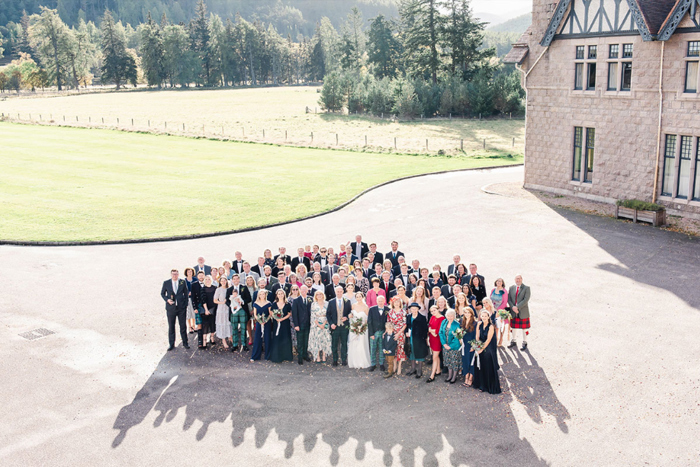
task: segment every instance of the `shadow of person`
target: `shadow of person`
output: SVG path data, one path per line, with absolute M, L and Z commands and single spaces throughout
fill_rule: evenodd
M 510 392 L 514 399 L 525 407 L 526 412 L 533 421 L 539 424 L 543 422 L 541 415 L 543 412 L 554 417 L 562 433 L 568 433 L 568 427 L 566 421 L 570 419 L 570 415 L 567 409 L 558 399 L 543 369 L 538 364 L 531 352 L 514 349 L 499 348 L 498 352 L 502 370 L 508 382 Z
M 285 459 L 295 457 L 295 449 L 328 457 L 327 462 L 335 466 L 354 449 L 355 460 L 380 459 L 386 466 L 392 463 L 434 465 L 451 463 L 490 466 L 495 464 L 546 465 L 526 439 L 522 439 L 510 406 L 515 390 L 494 396 L 456 384 L 447 384 L 439 377 L 431 384 L 425 384 L 426 378 L 396 377 L 386 380 L 378 373 L 324 365 L 271 364 L 266 362 L 248 363 L 246 355 L 209 351 L 194 351 L 193 357 L 179 349 L 165 354 L 152 374 L 130 403 L 120 410 L 112 427 L 118 431 L 112 443 L 112 449 L 129 448 L 128 432 L 139 429 L 134 442 L 149 436 L 157 436 L 156 430 L 184 413 L 183 430 L 187 431 L 197 422 L 202 424 L 193 437 L 198 441 L 207 436 L 208 428 L 214 423 L 224 423 L 231 417 L 231 449 L 252 449 L 249 436 L 254 431 L 254 449 L 261 449 L 271 437 L 283 442 Z M 517 394 L 516 399 L 527 407 L 531 418 L 538 407 L 547 407 L 555 400 L 559 410 L 566 411 L 553 393 L 544 373 L 533 359 L 528 366 L 514 358 L 503 363 L 510 388 L 537 381 L 535 395 L 528 400 Z M 156 415 L 152 429 L 142 425 L 152 412 Z

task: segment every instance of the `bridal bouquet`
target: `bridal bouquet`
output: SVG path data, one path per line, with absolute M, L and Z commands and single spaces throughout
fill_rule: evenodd
M 498 317 L 502 320 L 507 320 L 511 319 L 511 316 L 509 311 L 503 309 L 502 310 L 498 310 Z
M 266 314 L 257 314 L 257 313 L 253 316 L 255 316 L 255 321 L 257 322 L 262 326 L 264 326 L 271 318 Z
M 474 365 L 476 361 L 476 367 L 480 369 L 480 362 L 479 351 L 483 349 L 484 348 L 484 344 L 480 341 L 479 341 L 475 339 L 468 342 L 471 347 L 471 350 L 474 351 L 474 355 L 472 359 L 471 365 Z
M 466 330 L 462 328 L 460 328 L 453 332 L 453 334 L 459 341 L 461 341 L 466 333 Z
M 353 334 L 360 335 L 364 334 L 367 330 L 367 323 L 363 320 L 360 318 L 358 318 L 351 321 L 350 330 Z
M 272 314 L 275 319 L 278 320 L 282 319 L 284 317 L 284 313 L 283 310 L 278 309 L 274 309 L 273 311 L 272 309 Z

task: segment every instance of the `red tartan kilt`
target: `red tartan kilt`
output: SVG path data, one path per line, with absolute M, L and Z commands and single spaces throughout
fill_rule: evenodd
M 518 317 L 511 319 L 511 328 L 516 329 L 529 329 L 530 327 L 530 319 L 528 318 L 524 319 L 516 318 Z

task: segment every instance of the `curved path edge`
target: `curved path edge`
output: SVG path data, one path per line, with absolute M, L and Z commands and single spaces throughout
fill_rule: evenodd
M 136 244 L 162 242 L 188 240 L 221 236 L 254 231 L 300 222 L 329 214 L 337 211 L 347 206 L 368 193 L 381 187 L 394 183 L 415 178 L 450 173 L 471 171 L 490 170 L 523 166 L 523 163 L 496 166 L 447 170 L 406 176 L 383 182 L 365 189 L 350 199 L 331 209 L 307 216 L 280 222 L 232 230 L 197 234 L 139 239 L 130 239 L 74 242 L 70 241 L 32 241 L 10 240 L 0 240 L 0 245 L 25 246 L 85 246 L 131 244 Z

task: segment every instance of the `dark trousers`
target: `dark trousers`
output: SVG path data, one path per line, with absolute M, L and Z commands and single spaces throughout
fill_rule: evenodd
M 333 362 L 336 363 L 338 362 L 338 347 L 340 347 L 340 355 L 343 363 L 347 363 L 348 342 L 349 328 L 346 326 L 340 326 L 331 331 L 332 343 L 332 352 Z
M 179 323 L 180 333 L 183 345 L 183 346 L 188 344 L 188 339 L 186 329 L 186 308 L 182 308 L 167 312 L 168 328 L 168 334 L 170 347 L 175 345 L 176 333 L 175 328 L 176 318 Z
M 301 360 L 308 358 L 308 345 L 309 335 L 310 331 L 308 327 L 304 328 L 300 326 L 300 330 L 296 332 L 297 342 L 297 349 L 298 359 Z
M 262 356 L 264 346 L 264 358 L 269 361 L 270 357 L 271 347 L 272 322 L 267 322 L 262 329 L 260 323 L 256 322 L 254 328 L 253 350 L 252 348 L 251 360 L 260 360 Z

